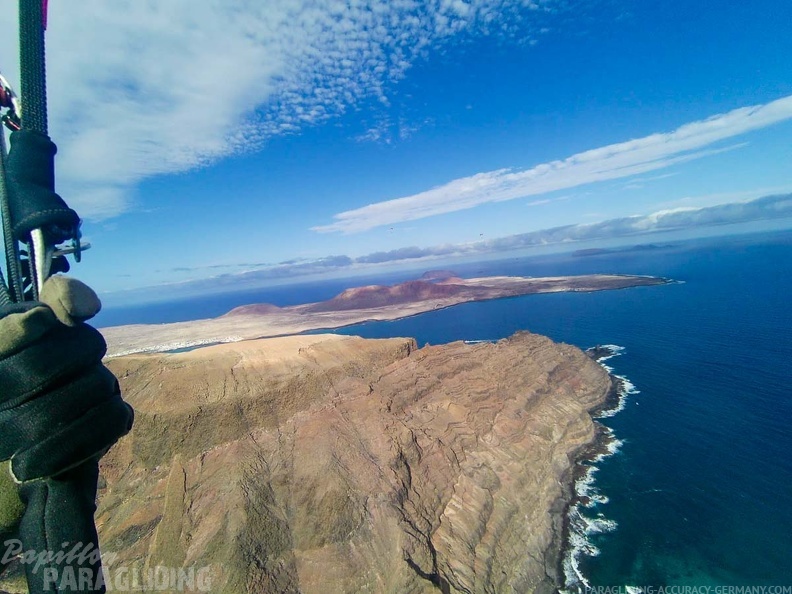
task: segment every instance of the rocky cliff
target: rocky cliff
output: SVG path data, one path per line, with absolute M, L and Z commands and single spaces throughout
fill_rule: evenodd
M 104 551 L 118 554 L 109 566 L 213 567 L 212 592 L 550 592 L 556 577 L 563 508 L 569 494 L 574 457 L 596 437 L 589 410 L 602 404 L 612 385 L 606 372 L 578 349 L 532 334 L 524 333 L 494 344 L 453 344 L 418 348 L 411 339 L 366 340 L 332 335 L 299 336 L 226 344 L 178 354 L 125 356 L 109 361 L 137 415 L 135 428 L 103 461 L 98 523 Z

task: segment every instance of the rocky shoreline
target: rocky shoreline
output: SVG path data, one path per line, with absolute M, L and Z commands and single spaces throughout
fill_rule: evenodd
M 224 345 L 172 355 L 135 355 L 110 361 L 139 417 L 135 428 L 102 462 L 103 486 L 97 518 L 104 548 L 118 554 L 114 563 L 145 566 L 160 562 L 214 566 L 226 592 L 334 591 L 339 592 L 552 592 L 564 580 L 559 561 L 563 549 L 564 519 L 573 495 L 577 461 L 599 437 L 590 413 L 602 407 L 614 387 L 609 374 L 578 349 L 524 332 L 495 343 L 455 343 L 418 349 L 410 339 L 367 340 L 330 335 L 297 336 Z
M 557 561 L 558 580 L 556 584 L 556 591 L 566 591 L 570 586 L 567 581 L 564 564 L 575 553 L 572 541 L 573 528 L 571 524 L 570 512 L 577 506 L 587 507 L 591 502 L 589 495 L 581 495 L 576 492 L 577 483 L 586 477 L 595 463 L 605 457 L 613 455 L 612 445 L 618 441 L 607 427 L 596 420 L 602 416 L 619 410 L 627 391 L 624 379 L 609 372 L 611 387 L 602 403 L 589 411 L 596 425 L 596 436 L 590 444 L 582 447 L 576 456 L 568 486 L 568 496 L 564 501 L 563 525 L 559 535 L 560 544 Z M 602 362 L 619 354 L 612 345 L 597 345 L 584 351 L 586 355 L 606 369 Z
M 555 537 L 551 554 L 554 554 L 556 572 L 553 592 L 564 591 L 567 585 L 564 568 L 564 560 L 570 553 L 571 544 L 570 540 L 572 528 L 570 521 L 570 511 L 575 505 L 587 503 L 585 495 L 582 497 L 576 493 L 576 486 L 579 480 L 583 478 L 589 470 L 590 464 L 598 458 L 609 453 L 608 447 L 614 439 L 611 433 L 602 424 L 595 422 L 596 433 L 592 442 L 583 446 L 574 455 L 574 462 L 570 469 L 568 478 L 562 481 L 565 486 L 565 494 L 561 502 L 562 510 L 558 518 L 560 526 L 555 532 Z M 602 403 L 591 410 L 589 414 L 595 419 L 602 412 L 611 410 L 619 405 L 620 397 L 620 379 L 611 375 L 611 387 Z M 600 348 L 595 347 L 584 352 L 594 360 L 598 362 L 599 357 L 594 349 Z

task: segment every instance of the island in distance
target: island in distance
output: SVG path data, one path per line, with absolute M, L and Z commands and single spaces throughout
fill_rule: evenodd
M 339 328 L 368 321 L 394 320 L 464 303 L 541 293 L 578 291 L 586 292 L 665 284 L 673 281 L 661 277 L 610 274 L 546 277 L 495 276 L 464 279 L 449 271 L 426 272 L 421 278 L 389 286 L 373 285 L 350 288 L 328 301 L 283 307 L 267 304 L 255 304 L 238 307 L 217 318 L 165 324 L 116 326 L 100 329 L 108 344 L 108 357 L 143 352 L 164 352 L 196 346 L 302 333 L 310 330 Z
M 293 335 L 309 329 L 330 328 L 372 320 L 390 320 L 467 302 L 545 292 L 592 291 L 669 283 L 667 279 L 638 276 L 600 275 L 543 278 L 497 277 L 462 279 L 450 271 L 431 271 L 419 279 L 390 286 L 373 285 L 347 289 L 328 301 L 285 307 L 259 303 L 237 308 L 218 318 L 173 324 L 129 326 L 103 329 L 113 355 L 107 363 L 136 414 L 134 429 L 103 458 L 96 522 L 109 576 L 131 568 L 142 575 L 156 566 L 209 568 L 213 591 L 230 593 L 323 592 L 355 593 L 514 592 L 549 594 L 566 585 L 570 506 L 575 500 L 574 484 L 587 460 L 607 449 L 609 435 L 593 418 L 617 404 L 621 387 L 596 360 L 610 352 L 601 349 L 589 354 L 526 331 L 493 343 L 456 343 L 419 347 L 413 338 L 367 339 L 329 334 Z M 179 352 L 149 353 L 208 342 L 225 343 Z

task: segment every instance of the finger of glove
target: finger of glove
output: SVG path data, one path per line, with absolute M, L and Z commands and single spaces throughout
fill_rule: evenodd
M 19 487 L 20 495 L 28 508 L 17 531 L 26 551 L 34 551 L 36 563 L 30 562 L 25 567 L 30 593 L 56 592 L 60 594 L 71 592 L 90 592 L 94 594 L 107 591 L 130 590 L 144 590 L 139 586 L 130 588 L 128 583 L 115 589 L 110 581 L 106 583 L 102 573 L 94 515 L 96 510 L 97 483 L 99 475 L 97 462 L 90 461 L 56 478 L 24 484 Z M 68 585 L 63 576 L 72 576 L 72 586 Z M 75 576 L 79 576 L 80 584 L 78 588 Z
M 89 326 L 83 324 L 72 328 L 61 325 L 57 325 L 40 340 L 24 349 L 0 360 L 0 385 L 4 386 L 0 398 L 0 411 L 14 408 L 46 390 L 54 388 L 80 375 L 100 361 L 106 351 L 106 344 L 100 333 Z
M 119 390 L 115 376 L 102 365 L 98 365 L 62 386 L 43 393 L 12 409 L 0 411 L 0 459 L 7 459 L 26 451 L 56 432 L 72 424 L 80 417 L 98 405 L 117 396 Z
M 40 293 L 40 300 L 51 308 L 59 320 L 65 325 L 74 326 L 95 316 L 101 310 L 101 303 L 95 292 L 87 285 L 76 279 L 61 275 L 56 275 L 47 279 Z
M 121 437 L 130 431 L 134 417 L 133 409 L 117 395 L 115 397 L 95 407 L 74 422 L 28 450 L 13 457 L 11 467 L 15 480 L 21 483 L 56 476 L 78 466 L 88 460 L 100 457 Z
M 21 313 L 13 313 L 0 318 L 0 358 L 7 357 L 24 348 L 28 345 L 37 341 L 57 324 L 57 319 L 49 307 L 41 304 Z
M 18 490 L 18 486 L 14 481 L 10 473 L 10 461 L 0 463 L 0 533 L 6 532 L 17 524 L 23 515 L 25 508 L 19 496 Z

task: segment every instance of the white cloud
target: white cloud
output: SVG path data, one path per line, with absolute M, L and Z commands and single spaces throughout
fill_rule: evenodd
M 387 264 L 417 262 L 441 258 L 484 256 L 553 245 L 573 245 L 581 242 L 640 236 L 653 233 L 709 228 L 761 221 L 792 220 L 792 194 L 787 193 L 748 200 L 700 207 L 681 207 L 665 209 L 647 214 L 611 219 L 593 223 L 575 224 L 467 243 L 433 245 L 428 247 L 408 246 L 386 251 L 375 252 L 354 258 L 344 255 L 338 255 L 316 258 L 302 258 L 277 264 L 249 265 L 250 270 L 243 273 L 227 273 L 206 278 L 168 283 L 169 287 L 188 292 L 198 293 L 232 287 L 237 290 L 241 287 L 262 286 L 273 281 L 328 273 L 349 272 Z M 192 270 L 184 268 L 178 271 L 206 274 L 209 269 L 226 268 L 215 265 Z M 151 287 L 139 291 L 150 299 Z
M 314 231 L 353 233 L 373 228 L 470 208 L 486 203 L 503 201 L 575 187 L 589 183 L 627 177 L 665 168 L 669 166 L 738 147 L 743 145 L 708 149 L 703 148 L 739 135 L 775 124 L 792 118 L 792 95 L 766 104 L 741 108 L 703 120 L 686 124 L 669 133 L 660 133 L 579 153 L 566 159 L 542 164 L 526 170 L 501 169 L 454 180 L 444 185 L 414 195 L 381 202 L 334 215 L 335 222 L 324 226 L 314 227 Z
M 688 195 L 675 199 L 660 203 L 657 206 L 667 210 L 671 210 L 681 207 L 686 207 L 701 208 L 735 202 L 749 202 L 759 195 L 764 196 L 788 194 L 792 194 L 792 183 L 778 185 L 767 186 L 745 190 L 726 192 L 722 192 L 700 195 Z
M 196 0 L 137 1 L 69 0 L 49 3 L 48 59 L 51 135 L 59 146 L 58 189 L 84 217 L 101 218 L 119 214 L 129 207 L 129 190 L 146 177 L 194 169 L 239 151 L 254 149 L 269 138 L 325 121 L 370 98 L 387 104 L 388 85 L 399 80 L 417 57 L 460 31 L 514 33 L 514 15 L 522 9 L 554 4 L 556 0 L 538 3 L 525 0 Z M 16 66 L 16 3 L 9 2 L 0 13 L 0 64 L 11 81 L 18 81 Z M 531 25 L 521 20 L 520 35 L 530 35 Z
M 561 201 L 568 200 L 572 195 L 565 195 L 560 197 L 552 198 L 548 198 L 536 200 L 530 202 L 526 205 L 530 207 L 536 206 L 540 206 Z
M 629 183 L 623 185 L 621 189 L 626 189 L 631 190 L 644 188 L 646 183 L 671 177 L 678 175 L 678 171 L 674 173 L 668 173 L 659 175 L 643 177 L 635 177 L 631 178 Z
M 646 215 L 636 215 L 592 223 L 569 225 L 503 237 L 475 244 L 469 249 L 483 253 L 574 242 L 617 238 L 656 232 L 685 230 L 778 219 L 789 219 L 792 215 L 792 194 L 780 194 L 744 201 L 723 203 L 710 206 L 683 206 L 656 211 Z

